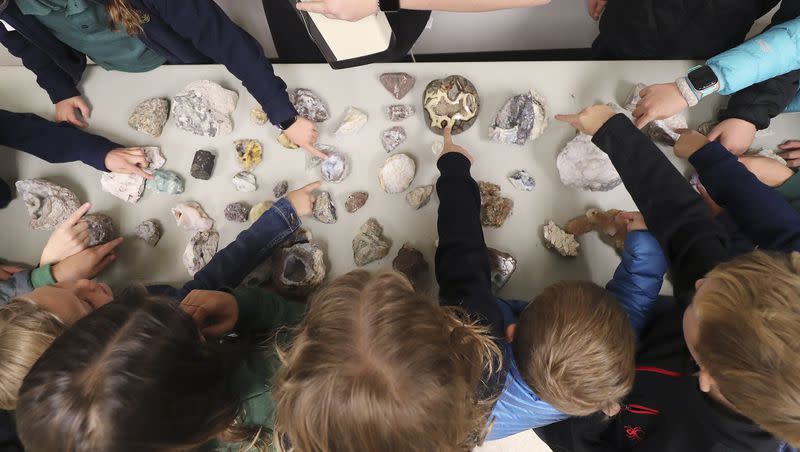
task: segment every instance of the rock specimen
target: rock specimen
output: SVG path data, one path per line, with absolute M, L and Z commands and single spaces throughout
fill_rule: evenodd
M 162 228 L 160 224 L 157 220 L 145 220 L 136 227 L 135 232 L 136 236 L 152 247 L 155 247 L 159 241 L 162 235 Z
M 156 191 L 169 194 L 181 194 L 184 190 L 184 181 L 181 176 L 171 171 L 165 170 L 154 170 L 152 173 L 155 178 L 147 181 L 147 187 Z
M 548 221 L 548 223 L 543 226 L 543 234 L 546 247 L 554 249 L 563 256 L 568 257 L 574 257 L 578 255 L 579 244 L 573 235 L 563 230 L 552 221 Z
M 516 95 L 510 98 L 498 112 L 490 129 L 489 138 L 497 143 L 522 145 L 541 136 L 547 125 L 547 111 L 543 97 L 536 92 L 532 90 L 527 93 Z
M 109 242 L 118 236 L 112 220 L 109 216 L 102 214 L 87 214 L 81 219 L 87 223 L 89 232 L 89 241 L 88 246 L 94 246 Z
M 242 168 L 246 171 L 250 171 L 258 165 L 262 160 L 263 150 L 259 141 L 251 139 L 241 139 L 234 142 L 238 160 Z
M 31 219 L 30 228 L 37 230 L 53 230 L 80 206 L 78 198 L 71 190 L 42 179 L 18 180 L 15 185 L 17 190 L 24 202 Z
M 675 131 L 679 129 L 684 129 L 688 127 L 685 117 L 680 113 L 665 119 L 655 120 L 647 125 L 645 131 L 653 140 L 667 145 L 674 146 L 680 135 Z M 634 111 L 639 101 L 641 100 L 640 93 L 647 85 L 639 83 L 635 85 L 626 102 L 625 109 L 630 112 Z
M 250 110 L 250 118 L 253 123 L 257 125 L 262 125 L 267 124 L 268 118 L 267 114 L 259 107 L 257 107 Z
M 288 189 L 288 181 L 284 180 L 279 182 L 274 186 L 273 190 L 273 194 L 275 198 L 279 198 L 283 196 L 287 193 Z
M 391 247 L 391 241 L 387 238 L 383 236 L 383 228 L 374 218 L 370 218 L 362 226 L 352 242 L 355 264 L 360 267 L 366 265 L 371 262 L 381 259 L 387 255 Z
M 416 166 L 414 160 L 406 154 L 395 154 L 387 158 L 379 173 L 379 182 L 382 189 L 387 193 L 392 194 L 401 193 L 407 189 L 415 177 Z
M 178 94 L 172 98 L 172 115 L 178 128 L 197 135 L 210 137 L 223 136 L 231 133 L 233 129 L 233 124 L 231 116 L 235 109 L 238 101 L 238 93 L 228 90 L 215 83 L 208 80 L 201 80 L 190 83 Z
M 601 237 L 606 237 L 611 240 L 613 246 L 618 250 L 624 249 L 624 244 L 627 233 L 627 229 L 626 225 L 616 222 L 616 217 L 622 211 L 615 209 L 604 211 L 594 208 L 588 210 L 585 214 L 570 221 L 564 226 L 563 230 L 576 238 L 591 231 L 596 231 L 601 234 Z
M 271 268 L 272 272 L 272 279 L 276 292 L 289 297 L 306 296 L 315 290 L 325 278 L 327 271 L 324 261 L 324 255 L 322 251 L 317 245 L 309 243 L 298 243 L 286 248 L 279 249 L 274 256 Z
M 305 168 L 309 170 L 321 165 L 322 161 L 319 157 L 310 153 L 306 153 Z M 320 143 L 318 143 L 314 146 L 324 154 L 328 155 L 334 152 L 334 148 L 328 145 Z
M 251 192 L 257 190 L 256 177 L 252 173 L 245 171 L 241 171 L 234 175 L 232 179 L 234 185 L 236 190 L 240 192 Z
M 182 257 L 183 263 L 191 276 L 192 276 L 204 267 L 211 259 L 217 251 L 219 240 L 219 234 L 215 231 L 197 231 L 190 239 Z
M 429 271 L 429 266 L 422 253 L 411 245 L 407 243 L 400 248 L 397 255 L 392 262 L 393 269 L 403 274 L 407 277 L 414 287 L 419 288 L 426 278 Z
M 317 123 L 325 121 L 329 118 L 329 113 L 325 104 L 318 95 L 309 89 L 299 88 L 288 92 L 290 102 L 293 104 L 299 115 L 309 120 Z
M 508 178 L 512 185 L 516 188 L 522 191 L 533 191 L 535 187 L 536 183 L 534 178 L 525 170 L 516 170 L 509 175 Z
M 360 109 L 350 106 L 347 109 L 335 133 L 337 137 L 350 135 L 354 135 L 361 130 L 368 120 L 368 115 Z
M 382 85 L 398 100 L 402 99 L 413 87 L 415 83 L 415 78 L 409 74 L 402 72 L 395 73 L 387 73 L 381 74 L 379 78 Z
M 197 150 L 194 156 L 190 172 L 191 176 L 197 179 L 206 180 L 210 179 L 213 171 L 216 156 L 211 152 L 203 150 Z
M 434 155 L 438 158 L 438 157 L 442 155 L 444 143 L 440 141 L 436 141 L 432 143 L 431 150 Z
M 405 198 L 407 202 L 410 206 L 416 210 L 427 205 L 430 200 L 433 190 L 433 185 L 426 185 L 417 187 L 407 193 Z
M 335 206 L 334 206 L 329 192 L 323 191 L 316 196 L 312 211 L 314 218 L 323 223 L 328 224 L 332 224 L 336 223 L 337 219 Z
M 509 216 L 511 215 L 514 203 L 511 199 L 500 196 L 500 187 L 495 184 L 481 181 L 479 184 L 481 203 L 481 222 L 483 226 L 494 227 L 501 227 Z
M 145 155 L 148 161 L 148 165 L 145 171 L 150 171 L 162 168 L 166 162 L 166 159 L 161 151 L 160 147 L 152 146 L 144 147 Z
M 383 146 L 387 153 L 393 152 L 395 150 L 406 140 L 407 136 L 405 129 L 398 126 L 396 126 L 389 129 L 385 130 L 381 133 L 381 142 Z
M 102 172 L 100 180 L 102 190 L 124 201 L 131 203 L 136 203 L 140 199 L 144 192 L 146 179 L 141 176 L 133 174 L 112 173 Z
M 155 137 L 159 137 L 168 118 L 170 108 L 168 99 L 160 98 L 152 98 L 144 101 L 137 105 L 128 120 L 129 126 L 138 131 Z
M 492 291 L 496 294 L 499 290 L 503 288 L 516 270 L 517 261 L 513 256 L 509 254 L 487 246 L 487 252 L 490 264 Z
M 236 202 L 227 205 L 224 210 L 224 215 L 227 221 L 244 223 L 248 221 L 248 218 L 251 207 L 245 203 L 240 202 Z
M 262 201 L 251 208 L 248 215 L 248 219 L 251 224 L 256 222 L 261 216 L 271 208 L 275 204 L 271 201 Z
M 621 180 L 608 155 L 592 143 L 591 136 L 580 133 L 569 142 L 558 155 L 556 164 L 558 169 L 560 178 L 563 184 L 577 189 L 595 191 L 608 191 L 621 184 Z
M 404 104 L 395 104 L 397 105 L 392 105 L 386 108 L 384 112 L 387 119 L 391 121 L 396 122 L 402 121 L 414 115 L 415 111 L 414 107 L 412 105 Z
M 347 157 L 343 154 L 335 151 L 333 152 L 327 152 L 328 158 L 321 162 L 320 170 L 322 179 L 328 182 L 335 183 L 340 183 L 345 179 L 349 172 L 349 166 Z
M 427 124 L 433 132 L 442 135 L 445 127 L 452 126 L 452 135 L 458 134 L 470 128 L 477 118 L 480 105 L 479 97 L 476 89 L 470 81 L 459 75 L 452 75 L 445 78 L 431 81 L 426 88 L 423 95 L 423 108 Z
M 283 147 L 287 149 L 295 149 L 299 148 L 299 146 L 291 141 L 291 139 L 283 132 L 278 135 L 277 140 L 279 144 Z
M 345 203 L 345 208 L 348 213 L 353 213 L 360 209 L 360 208 L 364 206 L 368 199 L 370 193 L 363 191 L 358 191 L 350 194 L 347 199 Z
M 209 230 L 213 227 L 214 221 L 208 216 L 199 203 L 192 201 L 182 203 L 171 209 L 177 225 L 184 230 L 195 231 L 205 231 Z

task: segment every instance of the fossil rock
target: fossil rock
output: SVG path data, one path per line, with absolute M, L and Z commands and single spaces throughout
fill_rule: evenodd
M 685 117 L 680 113 L 662 120 L 655 120 L 646 126 L 645 131 L 653 140 L 667 145 L 674 146 L 680 135 L 675 131 L 679 129 L 684 129 L 688 127 Z M 626 101 L 625 109 L 630 112 L 634 111 L 638 103 L 641 99 L 640 94 L 641 90 L 647 87 L 645 84 L 639 83 L 634 86 Z
M 416 111 L 412 105 L 404 104 L 397 104 L 395 105 L 391 105 L 386 108 L 384 112 L 387 119 L 391 121 L 396 122 L 402 121 L 414 115 Z
M 287 149 L 295 149 L 299 148 L 299 146 L 291 141 L 291 139 L 283 132 L 278 135 L 277 140 L 279 144 L 283 147 Z
M 536 185 L 535 179 L 525 170 L 516 170 L 509 175 L 508 178 L 512 185 L 516 188 L 522 191 L 533 191 Z
M 483 226 L 494 227 L 501 227 L 512 212 L 514 203 L 511 199 L 500 196 L 500 188 L 498 185 L 481 181 L 479 184 L 481 203 L 481 222 Z
M 445 127 L 452 126 L 452 134 L 458 134 L 470 128 L 477 118 L 480 105 L 479 97 L 475 86 L 467 79 L 459 75 L 452 75 L 445 78 L 431 81 L 426 88 L 423 95 L 423 108 L 427 124 L 433 132 L 442 135 Z
M 350 106 L 347 109 L 335 133 L 337 137 L 357 134 L 368 121 L 368 115 L 360 109 Z
M 580 133 L 568 143 L 558 155 L 556 163 L 561 181 L 565 185 L 583 190 L 598 191 L 608 191 L 618 186 L 622 182 L 608 155 L 592 143 L 591 136 Z
M 327 271 L 322 250 L 317 245 L 309 243 L 298 243 L 286 248 L 282 248 L 277 251 L 273 259 L 272 274 L 275 290 L 280 294 L 290 297 L 305 296 L 314 291 L 322 282 L 325 278 Z
M 406 194 L 406 200 L 409 205 L 416 210 L 421 208 L 428 204 L 430 200 L 433 190 L 433 185 L 427 185 L 423 186 L 420 186 L 413 189 Z
M 88 246 L 94 246 L 106 243 L 112 240 L 118 236 L 112 220 L 109 216 L 102 214 L 88 214 L 83 217 L 83 221 L 86 221 L 89 229 L 89 241 Z
M 347 156 L 339 152 L 331 151 L 332 152 L 327 152 L 328 158 L 321 162 L 320 170 L 322 179 L 328 182 L 335 183 L 339 183 L 343 181 L 349 173 L 349 164 Z
M 589 232 L 596 231 L 601 234 L 601 238 L 605 238 L 611 241 L 613 246 L 619 250 L 624 249 L 624 244 L 627 233 L 627 227 L 616 222 L 616 217 L 622 211 L 615 209 L 604 211 L 594 208 L 587 210 L 586 215 L 582 215 L 570 221 L 564 226 L 563 230 L 576 238 Z
M 547 248 L 555 249 L 560 255 L 567 257 L 574 257 L 578 255 L 579 243 L 576 241 L 575 236 L 565 231 L 559 227 L 552 221 L 548 221 L 548 223 L 543 226 L 543 235 L 545 240 L 545 244 Z
M 353 213 L 360 209 L 360 208 L 364 206 L 368 199 L 370 193 L 363 191 L 358 191 L 350 194 L 347 199 L 345 203 L 345 208 L 348 213 Z
M 387 193 L 392 194 L 401 193 L 407 189 L 415 177 L 416 167 L 414 160 L 406 154 L 395 154 L 387 158 L 379 173 L 379 182 L 382 189 Z
M 256 222 L 264 213 L 271 209 L 274 204 L 272 201 L 262 201 L 251 208 L 248 215 L 248 219 L 251 224 Z
M 181 176 L 180 176 L 174 172 L 166 170 L 154 170 L 152 173 L 155 178 L 147 181 L 147 187 L 153 190 L 164 193 L 173 194 L 181 194 L 184 190 L 184 181 Z
M 387 255 L 391 247 L 391 241 L 383 235 L 383 228 L 374 218 L 370 218 L 362 226 L 352 242 L 355 264 L 360 267 L 377 260 L 381 259 Z
M 516 270 L 517 260 L 512 255 L 487 246 L 487 252 L 490 264 L 491 276 L 492 292 L 496 294 L 499 290 L 503 288 Z
M 232 181 L 234 185 L 236 190 L 240 192 L 251 192 L 257 190 L 256 177 L 252 173 L 245 171 L 241 171 L 234 175 Z
M 274 186 L 273 190 L 273 194 L 275 198 L 279 198 L 283 196 L 287 193 L 288 189 L 288 181 L 284 180 L 279 182 Z
M 203 150 L 197 150 L 194 156 L 190 172 L 191 176 L 197 179 L 206 180 L 210 179 L 214 167 L 216 156 L 211 152 Z
M 164 98 L 152 98 L 144 101 L 137 105 L 128 120 L 129 126 L 138 131 L 156 137 L 160 137 L 164 126 L 168 118 L 170 109 L 169 100 Z
M 136 236 L 152 247 L 155 247 L 159 241 L 162 235 L 162 228 L 158 220 L 152 219 L 154 220 L 145 220 L 136 227 L 135 232 Z
M 192 201 L 179 204 L 171 210 L 178 226 L 184 230 L 195 231 L 205 231 L 209 230 L 213 227 L 214 221 L 208 216 L 199 203 Z
M 31 218 L 30 227 L 36 230 L 53 230 L 71 214 L 80 207 L 80 203 L 76 195 L 69 189 L 42 179 L 29 179 L 15 182 L 16 188 L 23 200 Z
M 316 196 L 313 208 L 313 216 L 319 221 L 326 224 L 332 224 L 336 223 L 337 219 L 335 206 L 334 206 L 329 192 L 323 191 Z
M 238 94 L 234 91 L 228 90 L 215 83 L 208 80 L 200 80 L 188 84 L 182 91 L 172 98 L 172 115 L 178 128 L 192 133 L 196 135 L 211 137 L 222 136 L 230 134 L 234 128 L 231 116 L 235 109 L 238 101 Z
M 212 258 L 217 251 L 219 242 L 219 234 L 215 231 L 196 231 L 190 239 L 184 252 L 182 257 L 183 263 L 191 276 L 201 270 Z
M 403 127 L 396 126 L 389 129 L 383 131 L 381 135 L 381 142 L 383 146 L 387 153 L 393 152 L 395 150 L 406 140 L 407 136 L 406 132 Z
M 402 99 L 413 87 L 415 83 L 415 78 L 409 74 L 402 72 L 396 73 L 387 73 L 381 74 L 379 78 L 382 85 L 398 100 Z
M 250 118 L 253 123 L 260 126 L 266 124 L 268 120 L 268 115 L 259 107 L 257 107 L 250 110 Z
M 544 98 L 536 92 L 532 90 L 527 93 L 516 95 L 510 98 L 498 112 L 490 129 L 489 138 L 497 143 L 522 145 L 541 136 L 547 125 L 547 112 Z
M 424 282 L 429 271 L 429 266 L 422 253 L 407 242 L 400 249 L 397 255 L 392 262 L 393 269 L 403 274 L 407 277 L 414 287 L 418 288 Z
M 234 142 L 238 160 L 240 164 L 245 171 L 250 171 L 256 167 L 262 160 L 263 150 L 259 141 L 251 139 L 241 139 Z
M 244 223 L 248 221 L 248 218 L 251 207 L 245 203 L 240 202 L 236 202 L 227 205 L 224 210 L 224 216 L 228 221 Z
M 290 102 L 293 104 L 299 115 L 309 120 L 317 123 L 325 121 L 329 118 L 329 113 L 325 104 L 319 96 L 311 90 L 302 88 L 298 88 L 288 92 Z
M 148 165 L 145 171 L 150 171 L 162 168 L 166 162 L 166 159 L 161 151 L 160 147 L 154 146 L 150 146 L 148 147 L 144 147 L 145 155 L 148 161 Z
M 140 199 L 144 192 L 146 179 L 141 176 L 132 174 L 112 173 L 102 172 L 100 180 L 102 190 L 124 201 L 131 203 L 136 203 Z

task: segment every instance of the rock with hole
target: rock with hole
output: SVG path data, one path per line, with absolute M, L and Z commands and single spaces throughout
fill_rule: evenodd
M 53 230 L 81 206 L 76 194 L 69 189 L 42 179 L 19 180 L 15 183 L 17 191 L 21 196 L 31 219 L 30 227 L 35 230 Z

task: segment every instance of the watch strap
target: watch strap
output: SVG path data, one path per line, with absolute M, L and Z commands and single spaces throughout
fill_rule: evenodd
M 689 106 L 692 107 L 698 104 L 701 97 L 701 94 L 696 91 L 691 85 L 687 77 L 681 77 L 676 79 L 675 83 L 682 96 L 683 96 Z
M 282 130 L 286 130 L 294 124 L 297 120 L 297 116 L 295 116 L 278 124 L 278 128 Z

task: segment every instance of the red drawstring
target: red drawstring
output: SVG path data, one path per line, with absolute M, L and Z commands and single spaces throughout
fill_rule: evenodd
M 681 373 L 668 370 L 656 367 L 648 366 L 639 366 L 634 369 L 637 371 L 650 372 L 657 373 L 673 377 L 679 377 L 683 375 Z
M 660 414 L 659 410 L 644 406 L 635 404 L 628 404 L 626 407 L 627 411 L 635 414 L 650 415 L 658 415 Z

